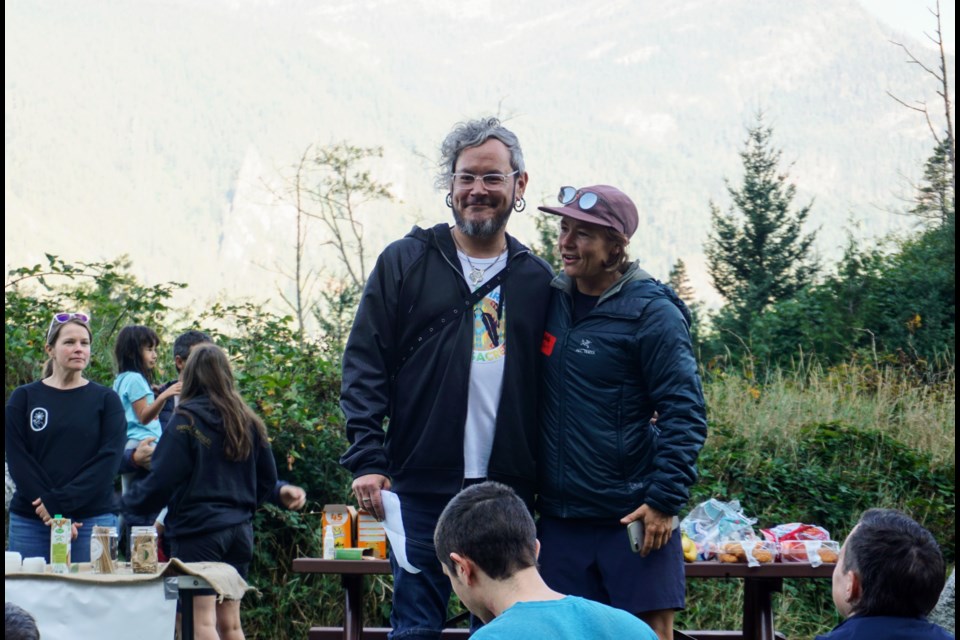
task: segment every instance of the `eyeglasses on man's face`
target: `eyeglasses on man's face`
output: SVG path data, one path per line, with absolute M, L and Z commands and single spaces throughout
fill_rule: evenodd
M 477 175 L 465 172 L 456 172 L 452 174 L 453 184 L 456 189 L 468 189 L 473 188 L 478 180 L 483 184 L 484 188 L 491 190 L 498 190 L 504 188 L 509 178 L 520 172 L 516 170 L 508 174 L 492 173 L 481 175 Z

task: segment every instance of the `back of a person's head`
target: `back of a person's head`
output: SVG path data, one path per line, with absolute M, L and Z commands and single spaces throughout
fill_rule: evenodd
M 945 563 L 940 547 L 930 532 L 901 512 L 890 509 L 871 509 L 865 512 L 846 542 L 842 569 L 846 572 L 853 570 L 860 575 L 861 596 L 852 609 L 853 615 L 882 615 L 900 617 L 926 616 L 936 604 L 945 583 Z
M 210 343 L 201 343 L 192 348 L 183 372 L 183 383 L 180 396 L 182 403 L 196 396 L 207 395 L 217 398 L 232 398 L 235 394 L 235 384 L 229 361 L 224 351 L 214 344 Z
M 40 634 L 35 620 L 32 615 L 14 603 L 5 602 L 5 631 L 4 636 L 5 640 L 39 640 Z
M 224 434 L 224 451 L 227 459 L 234 461 L 246 460 L 250 456 L 254 442 L 253 429 L 258 433 L 263 446 L 269 445 L 264 423 L 245 403 L 237 389 L 228 357 L 220 347 L 211 343 L 203 343 L 195 346 L 191 351 L 184 370 L 178 412 L 190 414 L 187 406 L 192 399 L 203 396 L 215 407 L 222 421 Z
M 434 537 L 437 556 L 448 568 L 452 568 L 451 552 L 471 558 L 490 578 L 501 580 L 508 578 L 520 570 L 536 565 L 536 526 L 524 503 L 512 489 L 502 484 L 489 481 L 466 488 L 451 500 L 439 518 Z
M 174 356 L 178 356 L 185 362 L 189 356 L 191 348 L 199 344 L 214 342 L 209 335 L 203 332 L 196 330 L 189 330 L 179 335 L 174 342 Z

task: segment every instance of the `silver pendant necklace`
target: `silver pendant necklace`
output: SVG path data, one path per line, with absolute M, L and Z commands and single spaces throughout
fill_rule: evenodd
M 478 286 L 483 280 L 487 271 L 500 262 L 504 257 L 507 247 L 506 242 L 498 258 L 492 263 L 482 270 L 472 262 L 469 256 L 456 239 L 455 235 L 451 233 L 453 239 L 456 246 L 465 257 L 471 269 L 468 278 L 474 287 Z

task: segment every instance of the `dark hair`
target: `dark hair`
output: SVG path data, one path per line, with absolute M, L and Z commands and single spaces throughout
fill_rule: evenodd
M 198 344 L 192 349 L 183 372 L 183 381 L 177 413 L 190 415 L 189 408 L 184 406 L 193 397 L 206 396 L 218 411 L 223 421 L 224 433 L 224 451 L 227 459 L 235 461 L 246 460 L 251 454 L 254 442 L 254 428 L 258 433 L 263 447 L 268 445 L 267 432 L 263 422 L 242 399 L 236 387 L 229 361 L 224 351 L 214 344 Z
M 35 620 L 31 614 L 19 606 L 11 602 L 5 602 L 5 629 L 4 636 L 5 640 L 40 640 L 40 634 Z
M 142 351 L 147 347 L 156 347 L 159 343 L 159 339 L 156 333 L 148 327 L 140 325 L 130 325 L 122 328 L 117 337 L 114 353 L 119 373 L 131 371 L 142 374 L 150 382 L 152 374 L 145 364 Z
M 487 117 L 456 124 L 454 128 L 446 137 L 441 145 L 441 158 L 438 164 L 439 172 L 436 177 L 435 186 L 439 189 L 449 189 L 451 182 L 451 175 L 455 170 L 457 161 L 461 152 L 466 149 L 478 146 L 493 138 L 498 140 L 506 146 L 510 153 L 512 169 L 517 170 L 521 175 L 525 171 L 525 167 L 522 150 L 517 136 L 511 131 L 502 126 L 500 120 L 494 117 Z
M 489 481 L 466 488 L 453 498 L 441 514 L 434 533 L 434 541 L 438 559 L 452 571 L 453 565 L 449 554 L 457 553 L 470 558 L 492 579 L 501 580 L 509 578 L 520 570 L 536 566 L 536 528 L 532 517 L 524 503 L 510 487 Z
M 78 318 L 71 318 L 64 323 L 56 322 L 52 322 L 47 334 L 46 341 L 47 346 L 55 346 L 56 342 L 63 327 L 68 324 L 75 324 L 85 328 L 92 342 L 92 332 L 87 322 L 84 322 Z M 42 378 L 49 378 L 53 373 L 53 358 L 48 358 L 44 364 L 42 372 Z
M 858 524 L 845 542 L 843 572 L 855 571 L 859 575 L 862 595 L 852 608 L 852 613 L 865 616 L 879 615 L 901 617 L 913 617 L 926 616 L 936 604 L 945 583 L 945 562 L 939 546 L 931 533 L 902 512 L 890 509 L 868 509 L 862 516 Z
M 203 332 L 196 330 L 189 330 L 179 335 L 175 340 L 173 352 L 175 357 L 179 357 L 185 362 L 189 356 L 192 348 L 198 344 L 209 343 L 214 342 L 209 335 Z

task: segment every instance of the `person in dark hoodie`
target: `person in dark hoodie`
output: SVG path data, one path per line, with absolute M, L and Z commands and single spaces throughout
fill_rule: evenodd
M 276 483 L 277 474 L 264 423 L 245 403 L 238 393 L 228 359 L 220 348 L 212 344 L 199 344 L 192 349 L 184 370 L 180 400 L 173 418 L 168 422 L 154 454 L 150 473 L 123 497 L 123 513 L 150 513 L 166 505 L 169 509 L 165 524 L 174 557 L 187 562 L 209 561 L 230 563 L 245 579 L 253 554 L 253 513 L 268 498 Z M 214 595 L 194 598 L 195 629 L 198 637 L 205 637 L 242 638 L 239 601 L 226 600 L 216 605 Z
M 174 344 L 174 364 L 179 378 L 167 382 L 155 391 L 158 395 L 181 382 L 183 370 L 193 347 L 199 344 L 213 344 L 212 338 L 206 333 L 196 330 L 189 330 L 176 337 Z M 269 501 L 279 507 L 291 510 L 300 510 L 306 505 L 306 491 L 301 487 L 279 479 L 269 497 Z M 160 424 L 165 426 L 174 414 L 179 398 L 178 394 L 168 397 L 159 415 Z M 163 526 L 159 522 L 158 531 Z
M 705 404 L 690 337 L 688 309 L 674 292 L 628 259 L 626 247 L 638 224 L 638 212 L 632 200 L 615 187 L 599 185 L 582 188 L 561 187 L 558 207 L 538 207 L 544 212 L 561 216 L 558 248 L 564 270 L 552 282 L 553 293 L 542 347 L 544 372 L 541 411 L 538 500 L 541 573 L 549 586 L 556 591 L 593 599 L 628 611 L 648 622 L 662 640 L 672 639 L 674 611 L 686 605 L 683 560 L 677 516 L 688 500 L 690 487 L 697 478 L 695 463 L 707 433 Z M 639 553 L 632 553 L 624 526 L 638 520 L 645 533 Z
M 548 265 L 505 232 L 512 210 L 522 210 L 528 178 L 518 138 L 493 117 L 458 124 L 443 142 L 437 186 L 444 190 L 456 224 L 441 223 L 429 229 L 417 228 L 382 251 L 365 287 L 343 357 L 341 401 L 350 447 L 340 461 L 354 476 L 352 488 L 361 508 L 383 518 L 382 489 L 392 489 L 400 501 L 408 559 L 419 572 L 405 571 L 391 555 L 394 579 L 391 637 L 439 639 L 452 589 L 435 554 L 432 534 L 442 509 L 462 487 L 490 478 L 512 487 L 532 509 L 536 475 L 538 347 L 541 341 L 552 273 Z

